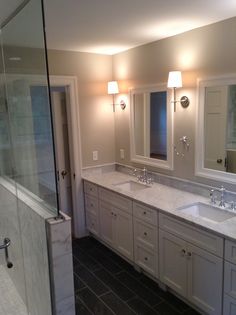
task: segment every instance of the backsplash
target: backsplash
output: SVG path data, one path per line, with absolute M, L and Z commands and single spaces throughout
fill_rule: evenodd
M 154 172 L 147 171 L 152 175 L 154 182 L 158 183 L 188 192 L 200 195 L 210 199 L 210 189 L 219 189 L 219 187 L 215 187 L 195 182 L 174 177 Z M 83 173 L 85 174 L 88 172 L 94 174 L 100 174 L 109 172 L 116 171 L 127 174 L 132 175 L 135 168 L 133 167 L 117 163 L 113 163 L 115 164 L 110 164 L 104 165 L 88 168 L 83 169 Z M 226 201 L 236 201 L 236 193 L 231 191 L 226 191 Z M 143 169 L 136 169 L 141 171 Z

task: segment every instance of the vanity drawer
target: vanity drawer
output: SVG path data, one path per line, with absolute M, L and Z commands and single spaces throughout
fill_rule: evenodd
M 225 240 L 225 256 L 224 258 L 229 261 L 235 264 L 236 264 L 236 242 L 231 241 L 227 240 Z
M 116 193 L 114 193 L 108 190 L 103 188 L 99 188 L 99 199 L 100 199 L 107 202 L 116 207 L 128 213 L 132 214 L 132 202 L 131 200 Z
M 155 226 L 159 225 L 158 224 L 158 215 L 157 211 L 148 207 L 143 205 L 136 202 L 133 202 L 133 212 L 134 216 L 142 220 Z
M 134 218 L 134 232 L 135 242 L 139 242 L 146 247 L 152 250 L 156 250 L 157 246 L 157 227 L 151 225 L 143 222 L 138 219 Z
M 84 191 L 85 193 L 90 195 L 93 196 L 97 197 L 98 193 L 98 188 L 96 184 L 91 183 L 87 181 L 84 181 Z
M 136 244 L 135 247 L 135 263 L 139 266 L 144 270 L 151 274 L 151 275 L 156 276 L 157 274 L 157 254 L 145 248 L 139 244 Z
M 85 203 L 86 211 L 90 211 L 91 212 L 95 215 L 99 214 L 98 213 L 98 199 L 96 197 L 85 194 Z
M 88 211 L 86 213 L 86 226 L 89 231 L 94 234 L 98 236 L 99 234 L 99 217 L 93 213 Z
M 223 257 L 223 238 L 222 238 L 211 233 L 195 227 L 189 224 L 180 221 L 170 216 L 165 215 L 160 213 L 159 216 L 159 227 L 187 241 L 220 257 Z

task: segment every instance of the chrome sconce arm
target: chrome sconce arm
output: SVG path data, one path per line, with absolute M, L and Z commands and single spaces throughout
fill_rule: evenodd
M 189 98 L 187 96 L 183 96 L 179 99 L 181 100 L 176 100 L 176 89 L 182 87 L 182 75 L 180 71 L 170 71 L 169 74 L 168 81 L 168 85 L 167 83 L 168 88 L 173 88 L 173 94 L 174 100 L 172 101 L 174 104 L 174 112 L 176 112 L 176 103 L 179 102 L 183 108 L 187 108 L 189 106 L 190 102 Z
M 108 94 L 111 95 L 112 95 L 113 102 L 112 107 L 113 105 L 113 112 L 115 112 L 115 109 L 116 105 L 120 105 L 120 106 L 123 111 L 126 107 L 126 104 L 124 100 L 121 100 L 119 104 L 115 104 L 115 95 L 118 94 L 119 94 L 119 90 L 118 83 L 117 81 L 109 81 L 108 84 Z

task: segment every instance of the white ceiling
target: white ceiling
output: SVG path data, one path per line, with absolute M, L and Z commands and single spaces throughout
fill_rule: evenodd
M 154 41 L 222 20 L 236 16 L 236 0 L 119 0 L 45 0 L 46 27 L 48 48 L 52 49 L 78 51 L 109 54 L 114 54 L 142 44 Z

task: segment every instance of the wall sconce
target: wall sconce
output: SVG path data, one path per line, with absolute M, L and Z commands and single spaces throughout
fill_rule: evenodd
M 169 74 L 168 78 L 168 82 L 167 87 L 169 88 L 173 88 L 174 96 L 174 101 L 173 99 L 174 107 L 174 112 L 176 112 L 176 103 L 179 101 L 183 108 L 187 108 L 189 106 L 190 102 L 188 97 L 186 96 L 182 96 L 180 100 L 181 101 L 176 100 L 176 88 L 181 88 L 182 86 L 182 76 L 181 71 L 170 71 Z
M 113 99 L 113 112 L 115 112 L 115 107 L 116 105 L 120 105 L 121 109 L 124 110 L 126 106 L 126 103 L 122 100 L 121 99 L 120 104 L 115 104 L 115 99 L 114 101 L 115 94 L 118 94 L 119 92 L 118 84 L 117 81 L 109 81 L 108 84 L 108 94 L 112 95 Z

